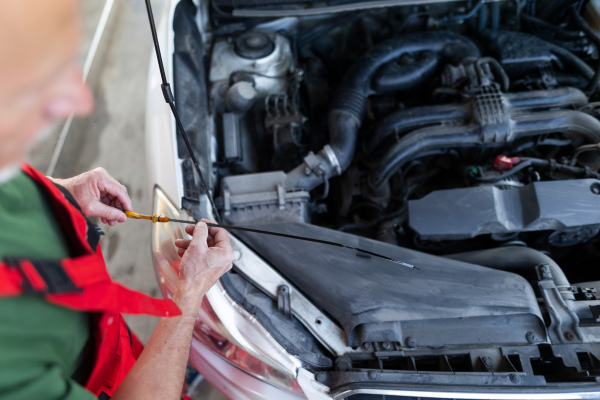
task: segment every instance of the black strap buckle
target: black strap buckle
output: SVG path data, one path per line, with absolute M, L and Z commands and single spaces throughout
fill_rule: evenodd
M 24 270 L 20 259 L 13 257 L 6 257 L 5 262 L 10 267 L 18 269 L 23 277 L 22 287 L 24 294 L 29 295 L 59 294 L 74 293 L 81 293 L 83 290 L 77 287 L 73 281 L 69 276 L 59 261 L 55 260 L 29 260 L 47 286 L 46 290 L 39 290 L 35 289 L 27 274 Z
M 86 219 L 87 227 L 87 235 L 86 233 L 88 243 L 93 251 L 95 252 L 100 238 L 104 233 L 100 227 L 92 223 L 85 215 L 82 210 L 80 206 L 70 192 L 64 187 L 58 184 L 54 183 L 54 184 L 63 194 L 69 203 L 75 207 L 84 217 Z

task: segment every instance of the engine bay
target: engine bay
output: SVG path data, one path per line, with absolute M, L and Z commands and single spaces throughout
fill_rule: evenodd
M 216 203 L 226 224 L 261 225 L 290 234 L 305 232 L 327 239 L 335 237 L 409 259 L 426 272 L 419 282 L 418 271 L 401 283 L 376 268 L 357 273 L 360 264 L 350 260 L 330 275 L 304 277 L 284 258 L 308 254 L 306 264 L 320 271 L 338 263 L 328 255 L 326 263 L 313 258 L 311 247 L 300 247 L 284 257 L 248 236 L 239 236 L 343 326 L 351 353 L 334 356 L 308 338 L 304 350 L 287 345 L 296 354 L 311 353 L 317 361 L 306 361 L 331 388 L 359 382 L 414 383 L 406 372 L 429 372 L 428 383 L 533 386 L 599 383 L 600 377 L 600 285 L 599 252 L 600 212 L 600 58 L 600 40 L 590 27 L 600 16 L 591 2 L 553 0 L 549 1 L 464 1 L 361 10 L 343 13 L 267 18 L 269 10 L 297 10 L 295 2 L 274 2 L 252 8 L 253 2 L 214 1 L 206 73 L 206 124 L 214 135 L 197 141 L 212 149 L 211 173 Z M 281 326 L 289 323 L 256 294 L 243 277 L 231 273 L 224 281 L 233 298 L 254 310 L 261 310 L 262 321 L 284 337 L 292 331 L 311 336 L 296 320 L 286 335 Z M 319 296 L 328 289 L 351 305 L 355 295 L 366 301 L 355 309 L 330 304 Z M 186 198 L 197 197 L 193 174 L 183 161 Z M 255 10 L 256 18 L 236 18 L 236 6 Z M 335 280 L 336 274 L 344 274 L 343 283 L 320 286 L 319 280 Z M 386 298 L 385 306 L 364 306 L 379 295 Z M 382 370 L 373 378 L 369 369 Z
M 353 15 L 346 20 L 320 18 L 318 28 L 294 26 L 277 30 L 255 29 L 214 39 L 209 80 L 219 149 L 216 172 L 220 206 L 229 223 L 298 222 L 314 224 L 436 254 L 488 248 L 518 242 L 549 254 L 558 261 L 594 257 L 593 241 L 600 223 L 588 219 L 597 199 L 593 180 L 598 180 L 600 128 L 593 96 L 585 87 L 595 72 L 573 53 L 529 33 L 482 27 L 459 26 L 461 32 L 423 29 L 437 21 L 438 28 L 457 28 L 448 15 L 406 14 L 409 10 L 401 8 Z M 582 185 L 581 193 L 569 196 L 571 179 Z M 526 195 L 540 185 L 552 192 Z M 510 15 L 510 4 L 501 2 L 500 13 Z M 389 20 L 395 18 L 406 23 L 401 30 Z M 537 202 L 548 197 L 552 211 Z M 576 197 L 582 201 L 576 210 L 569 209 Z M 476 214 L 493 211 L 493 217 Z

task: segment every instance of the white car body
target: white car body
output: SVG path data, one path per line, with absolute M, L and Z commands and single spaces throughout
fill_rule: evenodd
M 356 394 L 366 393 L 413 398 L 417 397 L 467 399 L 554 399 L 589 399 L 600 398 L 600 390 L 571 392 L 567 391 L 539 392 L 535 390 L 518 391 L 519 389 L 478 392 L 460 391 L 439 391 L 426 385 L 420 388 L 388 387 L 357 388 L 334 392 L 330 392 L 328 387 L 318 382 L 315 374 L 302 367 L 302 363 L 278 344 L 260 322 L 229 297 L 221 284 L 216 284 L 205 297 L 220 320 L 220 328 L 231 343 L 258 360 L 283 372 L 300 387 L 305 396 L 279 387 L 261 376 L 249 372 L 222 356 L 196 335 L 193 340 L 190 355 L 190 362 L 209 382 L 230 399 L 237 400 L 295 400 L 305 398 L 312 400 L 341 400 Z M 173 207 L 171 214 L 179 212 L 183 218 L 189 218 L 188 214 L 181 211 L 183 191 L 181 160 L 177 154 L 177 140 L 174 119 L 161 91 L 161 80 L 154 53 L 150 61 L 146 105 L 146 148 L 150 189 L 155 195 L 155 207 Z M 158 36 L 168 77 L 173 82 L 172 54 L 174 50 L 172 22 L 177 0 L 166 0 L 162 10 L 155 10 Z M 167 263 L 161 266 L 160 259 L 157 263 L 157 272 L 164 295 L 169 297 L 177 279 L 176 274 L 170 270 Z M 233 236 L 233 243 L 236 254 L 235 266 L 252 261 L 257 255 L 248 255 L 251 250 Z M 267 273 L 256 279 L 264 279 L 263 288 L 273 291 L 283 281 L 294 290 L 292 284 L 274 272 L 271 276 Z M 166 233 L 158 230 L 167 228 L 153 223 L 153 245 L 160 249 L 160 235 L 184 235 L 180 230 Z M 324 315 L 320 315 L 318 324 L 333 329 L 334 324 Z M 337 352 L 342 352 L 345 345 L 341 336 L 328 343 L 341 343 Z M 254 327 L 253 336 L 239 326 L 245 324 Z M 307 299 L 298 297 L 298 304 L 307 304 L 307 309 L 311 307 Z M 310 325 L 306 315 L 314 315 L 309 313 L 296 316 Z M 197 22 L 199 30 L 204 22 L 199 18 Z M 206 6 L 202 7 L 199 0 L 195 3 L 206 11 Z M 205 39 L 210 42 L 210 35 L 205 33 Z M 313 323 L 311 329 L 318 329 Z M 211 215 L 207 208 L 206 215 Z

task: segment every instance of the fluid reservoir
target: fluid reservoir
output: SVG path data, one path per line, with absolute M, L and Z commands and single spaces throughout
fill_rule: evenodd
M 212 93 L 223 98 L 227 92 L 232 82 L 244 81 L 251 82 L 257 93 L 257 98 L 261 98 L 274 93 L 285 93 L 287 89 L 287 75 L 293 68 L 293 56 L 289 40 L 285 37 L 272 31 L 262 30 L 251 30 L 243 33 L 237 37 L 219 38 L 215 40 L 211 58 L 211 65 L 209 79 L 212 85 Z

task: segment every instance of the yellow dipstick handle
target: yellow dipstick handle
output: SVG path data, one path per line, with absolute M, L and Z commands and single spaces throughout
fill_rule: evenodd
M 165 216 L 161 216 L 157 214 L 152 215 L 146 215 L 137 213 L 130 211 L 126 211 L 124 212 L 128 218 L 137 219 L 143 219 L 150 220 L 154 223 L 159 222 L 167 222 L 171 219 Z

